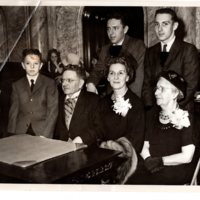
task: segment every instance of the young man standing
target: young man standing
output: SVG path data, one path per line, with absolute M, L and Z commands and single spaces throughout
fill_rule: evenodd
M 198 52 L 195 46 L 189 43 L 184 42 L 175 36 L 175 32 L 177 29 L 179 24 L 176 14 L 172 9 L 168 8 L 164 8 L 156 11 L 155 16 L 155 32 L 160 42 L 153 46 L 147 49 L 145 57 L 144 68 L 144 82 L 142 92 L 144 103 L 147 109 L 155 104 L 154 89 L 155 88 L 158 74 L 163 71 L 173 70 L 184 77 L 187 83 L 187 87 L 186 96 L 184 100 L 179 103 L 183 106 L 186 106 L 188 110 L 193 110 L 193 104 L 192 102 L 194 94 L 197 88 L 199 76 L 199 61 Z
M 133 38 L 127 35 L 128 29 L 124 16 L 118 13 L 113 13 L 108 17 L 107 22 L 107 34 L 110 41 L 110 43 L 102 47 L 99 54 L 99 58 L 97 63 L 90 75 L 90 76 L 87 82 L 87 90 L 91 92 L 96 92 L 96 87 L 100 80 L 104 78 L 104 72 L 106 68 L 106 60 L 111 56 L 117 56 L 122 52 L 127 52 L 133 56 L 137 62 L 136 77 L 134 82 L 129 85 L 130 89 L 136 94 L 140 97 L 141 97 L 141 93 L 143 81 L 144 73 L 144 68 L 143 64 L 145 51 L 145 46 L 143 41 L 135 38 Z
M 58 93 L 56 85 L 54 80 L 40 74 L 39 72 L 42 66 L 42 58 L 41 54 L 38 49 L 25 49 L 23 52 L 23 59 L 22 66 L 26 72 L 26 76 L 13 83 L 12 87 L 11 104 L 9 114 L 8 133 L 17 134 L 29 134 L 39 136 L 43 136 L 48 138 L 52 138 L 53 136 L 56 121 L 58 112 Z

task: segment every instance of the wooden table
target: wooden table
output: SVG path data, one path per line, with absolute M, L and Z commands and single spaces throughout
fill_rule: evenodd
M 101 183 L 102 179 L 106 180 L 110 183 L 112 183 L 112 177 L 115 176 L 115 170 L 118 165 L 124 160 L 118 157 L 120 152 L 104 149 L 99 148 L 94 146 L 88 148 L 79 150 L 55 157 L 31 166 L 24 168 L 0 162 L 0 173 L 2 176 L 1 182 L 18 183 L 82 183 L 88 183 L 92 184 Z

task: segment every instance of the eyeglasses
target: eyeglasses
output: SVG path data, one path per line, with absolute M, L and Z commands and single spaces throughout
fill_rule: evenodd
M 70 79 L 61 79 L 61 83 L 72 83 L 78 80 Z
M 51 58 L 57 58 L 59 56 L 53 55 L 51 55 Z
M 158 91 L 163 92 L 168 89 L 173 89 L 170 87 L 166 87 L 158 86 L 160 87 L 155 87 L 154 90 L 154 92 Z

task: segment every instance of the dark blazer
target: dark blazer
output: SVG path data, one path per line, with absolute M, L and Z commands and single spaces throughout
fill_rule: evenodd
M 135 38 L 129 37 L 131 36 L 126 35 L 124 41 L 122 45 L 122 50 L 120 51 L 126 51 L 130 53 L 135 59 L 137 62 L 136 76 L 135 80 L 129 87 L 132 91 L 140 97 L 141 95 L 142 86 L 143 82 L 144 74 L 144 64 L 143 66 L 145 51 L 145 46 L 143 41 Z M 87 82 L 93 82 L 96 86 L 103 77 L 104 77 L 105 63 L 106 58 L 109 56 L 109 52 L 110 46 L 113 44 L 108 44 L 104 46 L 103 46 L 100 52 L 98 61 L 95 67 L 91 73 L 89 78 Z
M 65 120 L 64 105 L 65 95 L 61 95 L 59 99 L 59 113 L 57 121 L 55 133 L 54 138 L 57 139 L 66 141 L 70 138 L 73 139 L 78 136 L 80 136 L 85 144 L 91 144 L 95 142 L 96 142 L 96 137 L 93 131 L 94 123 L 94 114 L 98 105 L 99 97 L 95 94 L 82 90 L 80 94 L 76 103 L 75 107 L 70 124 L 69 129 L 66 127 Z
M 160 53 L 161 51 L 161 45 L 162 44 L 158 43 L 150 48 L 146 51 L 144 66 L 144 80 L 142 92 L 143 99 L 146 106 L 152 106 L 155 100 L 153 91 L 156 85 L 157 79 L 158 74 L 162 71 L 173 70 L 184 77 L 187 82 L 187 94 L 185 99 L 180 104 L 184 106 L 188 104 L 193 98 L 194 93 L 197 88 L 199 77 L 199 61 L 198 52 L 195 46 L 189 43 L 176 39 L 175 40 L 170 50 L 169 55 L 163 67 L 161 67 Z
M 12 88 L 11 103 L 11 107 L 9 113 L 8 133 L 22 134 L 25 134 L 30 124 L 31 124 L 32 128 L 36 135 L 41 135 L 52 139 L 54 130 L 58 112 L 58 93 L 56 85 L 54 80 L 40 74 L 37 79 L 34 88 L 32 92 L 31 92 L 27 77 L 24 77 L 17 81 L 13 83 Z

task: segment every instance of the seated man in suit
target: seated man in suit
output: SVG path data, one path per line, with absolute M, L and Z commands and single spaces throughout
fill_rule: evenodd
M 22 66 L 26 72 L 26 76 L 13 83 L 12 88 L 11 101 L 11 105 L 9 113 L 8 133 L 15 134 L 29 134 L 39 136 L 43 136 L 52 139 L 58 113 L 58 93 L 56 85 L 54 80 L 40 74 L 39 72 L 42 66 L 42 56 L 38 49 L 25 49 L 23 52 L 23 59 Z
M 55 134 L 54 138 L 62 140 L 67 141 L 73 140 L 73 142 L 78 143 L 84 143 L 89 145 L 96 142 L 96 137 L 94 132 L 92 132 L 94 125 L 94 114 L 96 110 L 98 103 L 99 99 L 97 95 L 93 93 L 87 92 L 83 89 L 86 77 L 86 72 L 81 66 L 77 65 L 73 65 L 69 64 L 64 69 L 62 76 L 62 88 L 65 95 L 60 95 L 59 104 L 59 114 L 57 122 Z

